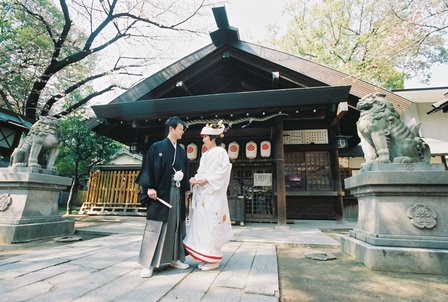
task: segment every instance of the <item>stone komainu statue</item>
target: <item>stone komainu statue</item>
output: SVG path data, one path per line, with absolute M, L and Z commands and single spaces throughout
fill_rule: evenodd
M 359 100 L 357 107 L 360 111 L 360 117 L 357 123 L 357 128 L 365 158 L 365 164 L 378 163 L 403 163 L 424 162 L 429 163 L 431 154 L 429 147 L 419 136 L 420 123 L 414 125 L 410 128 L 403 124 L 398 114 L 391 103 L 386 99 L 384 94 L 372 94 L 366 96 Z
M 36 167 L 40 168 L 45 158 L 46 158 L 46 169 L 53 169 L 53 166 L 59 152 L 60 142 L 59 123 L 59 119 L 49 116 L 44 116 L 34 123 L 29 132 L 24 138 L 22 138 L 18 146 L 12 153 L 11 158 L 10 166 L 15 167 Z

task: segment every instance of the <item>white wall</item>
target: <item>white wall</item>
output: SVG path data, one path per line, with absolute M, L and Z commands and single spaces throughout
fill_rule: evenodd
M 417 89 L 413 89 L 394 91 L 394 93 L 406 98 L 414 103 L 403 113 L 402 119 L 405 124 L 408 124 L 413 118 L 417 122 L 421 122 L 421 127 L 420 136 L 425 137 L 432 138 L 448 142 L 448 113 L 444 113 L 440 111 L 429 114 L 426 113 L 433 109 L 432 104 L 433 104 L 446 98 L 445 95 L 448 91 L 448 87 L 439 87 L 441 88 Z
M 127 154 L 122 154 L 113 159 L 107 164 L 109 165 L 123 165 L 142 164 L 142 160 L 138 159 Z

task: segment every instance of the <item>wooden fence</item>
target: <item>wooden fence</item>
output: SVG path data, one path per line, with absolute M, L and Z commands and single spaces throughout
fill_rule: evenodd
M 138 170 L 93 170 L 90 174 L 86 199 L 81 208 L 79 214 L 86 214 L 115 215 L 119 214 L 128 215 L 145 215 L 145 208 L 140 206 L 138 198 L 138 185 L 134 183 L 135 178 L 138 174 Z

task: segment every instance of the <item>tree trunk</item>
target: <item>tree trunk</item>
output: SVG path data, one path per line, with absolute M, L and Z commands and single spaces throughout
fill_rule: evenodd
M 66 214 L 69 215 L 71 214 L 72 210 L 72 205 L 74 200 L 76 200 L 77 193 L 79 189 L 79 174 L 78 170 L 79 166 L 79 161 L 76 161 L 75 164 L 73 179 L 72 184 L 66 206 Z

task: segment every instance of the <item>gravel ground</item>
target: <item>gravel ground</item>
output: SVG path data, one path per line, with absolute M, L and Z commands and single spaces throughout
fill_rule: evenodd
M 372 271 L 362 264 L 353 260 L 349 255 L 342 253 L 339 248 L 322 248 L 289 247 L 277 249 L 280 284 L 280 293 L 281 301 L 305 302 L 310 301 L 342 301 L 346 302 L 353 301 L 359 302 L 368 301 L 390 301 L 396 302 L 401 301 L 430 302 L 437 301 L 444 302 L 448 301 L 448 276 Z M 336 260 L 323 261 L 306 259 L 304 254 L 310 252 L 330 253 L 336 256 Z M 338 239 L 338 234 L 330 234 Z

